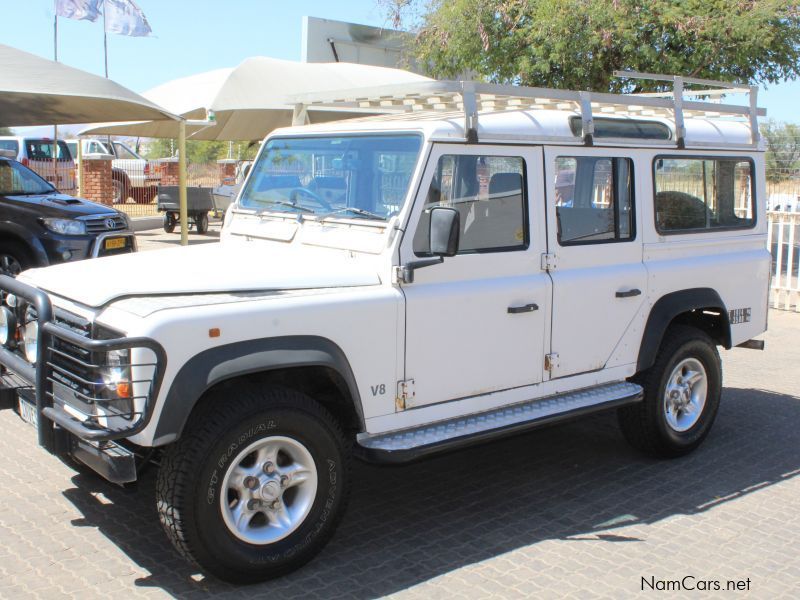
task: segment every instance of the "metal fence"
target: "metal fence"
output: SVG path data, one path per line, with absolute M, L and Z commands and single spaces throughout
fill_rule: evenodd
M 768 246 L 773 256 L 770 303 L 773 308 L 800 312 L 800 282 L 798 278 L 798 266 L 800 266 L 800 172 L 788 177 L 786 173 L 781 173 L 779 180 L 767 183 L 767 199 L 769 228 L 768 233 Z

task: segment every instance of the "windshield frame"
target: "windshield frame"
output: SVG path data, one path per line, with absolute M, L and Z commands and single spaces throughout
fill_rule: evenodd
M 415 189 L 414 183 L 426 155 L 426 139 L 424 133 L 418 130 L 374 130 L 370 131 L 328 131 L 295 133 L 271 136 L 264 140 L 241 187 L 235 202 L 231 208 L 234 213 L 265 215 L 276 218 L 321 223 L 335 222 L 339 221 L 371 227 L 386 227 L 393 219 L 401 217 L 412 203 L 410 199 Z M 285 204 L 277 201 L 272 207 L 268 202 L 262 207 L 242 205 L 242 201 L 253 183 L 257 172 L 257 167 L 265 153 L 271 151 L 270 144 L 282 140 L 308 140 L 321 138 L 414 138 L 420 143 L 412 166 L 408 172 L 408 179 L 405 191 L 394 214 L 376 218 L 367 215 L 368 210 L 357 214 L 359 207 L 337 206 L 328 211 L 308 212 L 298 204 L 298 210 L 282 210 L 278 207 Z

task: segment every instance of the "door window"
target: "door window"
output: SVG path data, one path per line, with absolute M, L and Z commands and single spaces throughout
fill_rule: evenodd
M 413 245 L 415 254 L 419 256 L 429 255 L 428 234 L 431 208 L 438 206 L 453 207 L 460 215 L 460 231 L 459 254 L 494 251 L 507 251 L 527 248 L 529 238 L 526 215 L 527 207 L 525 190 L 524 162 L 521 157 L 466 155 L 449 154 L 441 156 L 429 188 L 423 211 L 414 236 Z
M 555 159 L 555 197 L 557 221 L 558 241 L 561 246 L 627 241 L 635 237 L 633 211 L 633 186 L 632 161 L 628 158 L 597 157 L 593 156 L 567 157 L 562 156 Z

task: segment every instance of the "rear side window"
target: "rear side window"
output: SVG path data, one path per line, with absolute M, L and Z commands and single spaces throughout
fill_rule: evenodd
M 27 155 L 30 160 L 53 160 L 54 146 L 53 141 L 44 140 L 26 140 L 26 147 Z M 58 160 L 72 160 L 71 154 L 65 142 L 59 139 L 58 144 Z
M 427 233 L 430 226 L 430 209 L 436 206 L 447 206 L 456 209 L 460 216 L 459 254 L 524 249 L 528 244 L 525 192 L 524 162 L 521 157 L 462 155 L 441 155 L 427 195 L 427 199 L 413 241 L 414 254 L 423 256 L 429 254 Z
M 555 159 L 555 195 L 558 241 L 561 246 L 629 241 L 635 238 L 634 221 L 633 170 L 632 160 L 628 158 L 604 157 L 572 157 L 562 156 Z
M 752 228 L 755 224 L 753 197 L 753 170 L 751 161 L 732 158 L 656 158 L 654 167 L 656 229 L 662 233 L 687 232 L 722 229 Z

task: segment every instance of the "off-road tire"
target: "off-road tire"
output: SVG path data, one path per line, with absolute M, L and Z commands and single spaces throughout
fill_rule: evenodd
M 644 398 L 641 402 L 618 409 L 618 416 L 621 429 L 628 442 L 636 448 L 649 455 L 661 458 L 672 458 L 685 455 L 697 448 L 708 434 L 718 411 L 722 382 L 721 362 L 715 343 L 705 332 L 690 326 L 673 325 L 666 332 L 654 364 L 648 369 L 635 375 L 631 380 L 644 388 Z M 705 404 L 696 423 L 686 431 L 678 432 L 668 425 L 664 407 L 665 389 L 670 375 L 678 364 L 688 358 L 694 358 L 701 362 L 706 371 L 707 389 Z
M 350 456 L 339 424 L 325 408 L 307 396 L 292 390 L 280 388 L 258 388 L 242 386 L 206 397 L 191 416 L 180 439 L 164 452 L 157 480 L 156 493 L 159 518 L 171 542 L 184 557 L 220 579 L 237 583 L 252 583 L 280 576 L 298 568 L 313 558 L 329 540 L 346 506 L 349 484 Z M 254 545 L 237 538 L 225 523 L 220 502 L 222 480 L 234 458 L 252 443 L 273 436 L 283 436 L 299 441 L 310 452 L 317 470 L 317 489 L 310 510 L 297 529 L 284 538 L 266 545 Z

